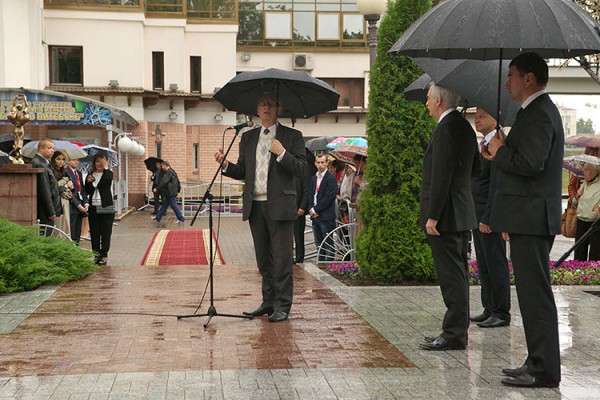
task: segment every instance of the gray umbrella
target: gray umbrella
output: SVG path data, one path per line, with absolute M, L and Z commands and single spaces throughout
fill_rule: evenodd
M 416 57 L 430 57 L 448 59 L 500 60 L 500 66 L 503 59 L 511 59 L 524 52 L 535 52 L 546 58 L 569 58 L 600 52 L 600 27 L 596 21 L 580 7 L 569 1 L 561 0 L 446 0 L 424 14 L 410 26 L 388 52 L 395 54 Z M 501 83 L 499 75 L 497 82 L 498 86 L 497 102 L 500 102 Z M 501 74 L 501 67 L 496 71 Z
M 294 118 L 306 118 L 336 109 L 338 104 L 339 94 L 335 89 L 326 83 L 309 75 L 305 72 L 297 71 L 287 71 L 274 68 L 270 68 L 262 71 L 240 73 L 232 79 L 215 94 L 214 98 L 220 102 L 229 110 L 249 115 L 257 115 L 258 98 L 265 92 L 272 92 L 283 105 L 283 116 Z
M 408 100 L 418 101 L 426 104 L 427 98 L 427 94 L 430 87 L 434 82 L 434 80 L 427 73 L 423 74 L 404 89 L 403 93 Z M 468 107 L 470 103 L 467 99 L 461 99 L 460 104 L 461 107 Z M 420 68 L 424 69 L 423 67 Z
M 498 76 L 498 62 L 494 60 L 487 61 L 473 60 L 443 60 L 431 58 L 414 58 L 413 61 L 431 77 L 436 84 L 451 90 L 467 101 L 469 106 L 481 107 L 492 116 L 499 116 L 500 125 L 511 126 L 515 119 L 520 106 L 510 98 L 507 91 L 501 91 L 500 98 L 500 112 L 498 113 L 496 80 Z M 501 72 L 501 85 L 504 86 L 507 80 L 509 61 L 503 61 Z
M 326 146 L 328 143 L 337 138 L 337 136 L 320 136 L 322 137 L 318 137 L 307 140 L 305 144 L 305 147 L 311 151 L 324 151 L 329 149 Z

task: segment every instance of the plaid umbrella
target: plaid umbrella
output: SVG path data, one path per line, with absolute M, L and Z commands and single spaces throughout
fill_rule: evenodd
M 79 169 L 90 173 L 92 169 L 92 158 L 97 154 L 102 154 L 106 156 L 108 160 L 108 168 L 113 168 L 119 166 L 119 162 L 118 153 L 114 150 L 105 147 L 90 144 L 82 147 L 87 153 L 85 157 L 80 160 Z
M 583 177 L 583 168 L 584 164 L 588 163 L 596 165 L 600 165 L 600 158 L 595 156 L 584 154 L 570 156 L 563 158 L 563 169 L 579 177 Z
M 52 140 L 54 145 L 55 151 L 60 151 L 64 154 L 71 159 L 80 159 L 86 156 L 88 154 L 81 147 L 76 144 L 69 141 L 59 140 Z M 39 141 L 35 140 L 37 141 L 32 141 L 24 145 L 20 153 L 25 157 L 29 158 L 33 158 L 38 152 L 38 147 Z

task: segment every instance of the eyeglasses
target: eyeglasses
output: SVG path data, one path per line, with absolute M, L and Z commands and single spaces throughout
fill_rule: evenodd
M 267 107 L 275 107 L 279 105 L 275 102 L 271 101 L 259 101 L 258 105 L 260 106 Z

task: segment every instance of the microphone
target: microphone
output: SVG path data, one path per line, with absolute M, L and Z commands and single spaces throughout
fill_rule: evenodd
M 254 123 L 252 121 L 248 121 L 232 126 L 228 127 L 228 129 L 234 129 L 237 131 L 238 131 L 246 127 L 250 127 L 254 126 Z

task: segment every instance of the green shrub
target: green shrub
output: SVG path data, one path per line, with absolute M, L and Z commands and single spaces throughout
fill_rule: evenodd
M 436 276 L 430 251 L 423 231 L 418 227 L 419 209 L 419 195 L 423 154 L 435 125 L 425 106 L 416 102 L 406 100 L 402 93 L 405 88 L 423 73 L 409 58 L 388 55 L 387 52 L 410 24 L 431 7 L 431 2 L 424 0 L 395 0 L 388 3 L 388 9 L 381 22 L 378 32 L 377 59 L 371 69 L 370 80 L 369 114 L 367 121 L 367 135 L 369 142 L 369 154 L 366 169 L 366 178 L 369 185 L 361 195 L 360 204 L 360 213 L 365 226 L 356 241 L 356 257 L 361 269 L 367 275 L 382 283 L 389 283 L 403 279 L 429 280 Z
M 36 227 L 24 227 L 0 218 L 0 293 L 8 293 L 34 289 L 42 285 L 51 283 L 56 284 L 84 277 L 99 267 L 92 262 L 92 253 L 69 242 L 64 242 L 54 237 L 38 237 Z

